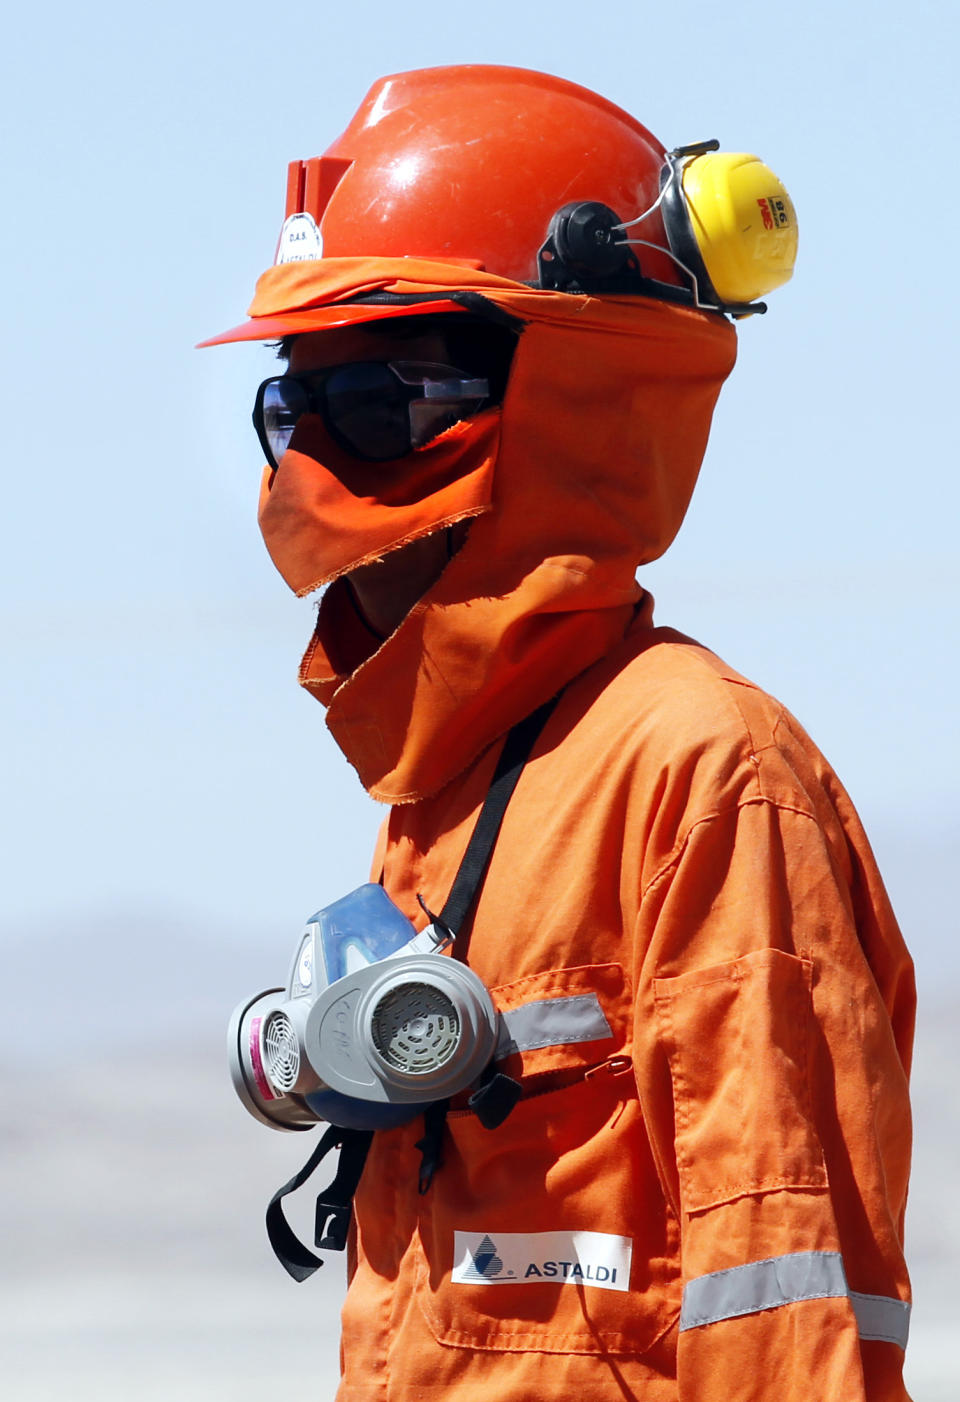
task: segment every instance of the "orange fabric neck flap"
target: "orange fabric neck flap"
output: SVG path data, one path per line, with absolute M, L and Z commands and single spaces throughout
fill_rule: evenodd
M 386 491 L 354 490 L 294 444 L 264 495 L 260 520 L 268 547 L 282 574 L 299 594 L 453 520 L 473 516 L 466 542 L 431 589 L 378 648 L 350 607 L 345 588 L 333 587 L 322 600 L 315 634 L 301 665 L 300 682 L 328 707 L 328 726 L 373 798 L 409 803 L 437 791 L 507 729 L 614 646 L 629 626 L 640 592 L 634 570 L 666 550 L 683 519 L 703 456 L 717 393 L 735 358 L 735 333 L 724 319 L 645 299 L 584 297 L 537 291 L 457 268 L 457 286 L 481 290 L 486 299 L 524 323 L 501 412 L 479 416 L 410 457 L 403 502 L 388 501 Z M 346 296 L 344 271 L 319 262 L 285 273 L 283 299 L 320 302 Z M 433 266 L 404 262 L 404 290 L 443 290 Z M 452 457 L 431 477 L 430 450 Z M 328 260 L 336 264 L 362 263 L 365 278 L 379 260 Z M 382 278 L 396 286 L 395 266 L 381 262 Z

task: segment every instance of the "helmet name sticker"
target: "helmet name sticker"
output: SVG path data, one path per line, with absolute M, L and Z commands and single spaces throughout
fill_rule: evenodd
M 454 1264 L 451 1276 L 452 1283 L 460 1285 L 576 1285 L 628 1292 L 632 1251 L 632 1238 L 589 1231 L 528 1233 L 455 1231 Z
M 280 234 L 275 261 L 275 265 L 319 259 L 323 256 L 323 246 L 321 233 L 312 215 L 305 212 L 292 214 L 285 219 Z

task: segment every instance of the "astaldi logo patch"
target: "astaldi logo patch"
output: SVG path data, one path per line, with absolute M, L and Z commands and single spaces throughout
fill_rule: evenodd
M 451 1278 L 454 1284 L 479 1285 L 512 1285 L 529 1283 L 575 1285 L 627 1292 L 629 1288 L 632 1242 L 630 1238 L 591 1231 L 530 1233 L 468 1233 L 456 1231 L 454 1246 L 454 1265 Z

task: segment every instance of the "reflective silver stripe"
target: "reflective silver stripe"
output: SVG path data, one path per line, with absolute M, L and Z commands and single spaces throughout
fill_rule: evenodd
M 501 1030 L 495 1055 L 499 1058 L 514 1052 L 611 1038 L 613 1034 L 595 993 L 534 1001 L 501 1015 Z
M 679 1326 L 680 1330 L 697 1327 L 726 1319 L 805 1300 L 849 1295 L 840 1253 L 802 1252 L 762 1260 L 695 1278 L 685 1285 Z
M 850 1292 L 850 1299 L 857 1319 L 860 1338 L 868 1340 L 879 1340 L 894 1343 L 904 1350 L 907 1344 L 911 1305 L 900 1299 L 857 1292 Z
M 895 1298 L 851 1292 L 847 1285 L 841 1255 L 834 1252 L 800 1252 L 767 1259 L 694 1278 L 684 1287 L 679 1327 L 681 1331 L 764 1310 L 820 1298 L 846 1297 L 851 1300 L 861 1338 L 885 1340 L 906 1347 L 910 1307 L 908 1303 Z

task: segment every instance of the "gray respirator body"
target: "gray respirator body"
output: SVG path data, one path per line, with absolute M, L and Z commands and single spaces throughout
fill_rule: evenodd
M 285 988 L 266 991 L 237 1007 L 229 1023 L 228 1046 L 232 1082 L 247 1110 L 263 1123 L 282 1130 L 311 1129 L 320 1121 L 360 1131 L 390 1128 L 411 1121 L 431 1103 L 447 1099 L 473 1084 L 493 1059 L 498 1037 L 498 1016 L 485 985 L 470 968 L 440 951 L 450 944 L 449 932 L 431 924 L 419 934 L 381 886 L 370 882 L 310 917 L 297 946 Z

